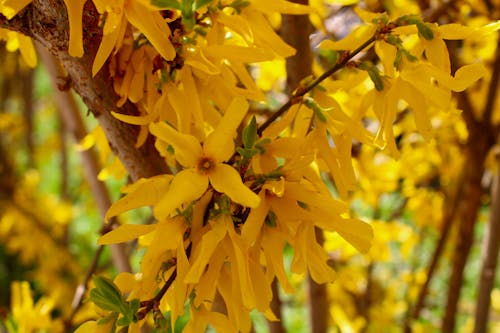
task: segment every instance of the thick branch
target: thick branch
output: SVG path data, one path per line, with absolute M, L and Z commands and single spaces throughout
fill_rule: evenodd
M 68 75 L 71 85 L 82 98 L 89 109 L 97 119 L 105 132 L 111 148 L 124 165 L 133 180 L 169 172 L 165 162 L 155 149 L 151 138 L 139 149 L 135 148 L 139 128 L 122 122 L 114 118 L 110 112 L 114 110 L 123 114 L 134 115 L 138 114 L 136 106 L 128 101 L 122 108 L 115 107 L 118 97 L 115 93 L 106 66 L 93 78 L 91 74 L 92 63 L 102 36 L 99 26 L 99 15 L 90 0 L 86 2 L 83 18 L 85 55 L 80 58 L 71 57 L 67 52 L 68 42 L 68 22 L 65 7 L 61 0 L 36 0 L 10 21 L 0 15 L 0 26 L 9 29 L 27 34 L 49 50 L 63 65 Z

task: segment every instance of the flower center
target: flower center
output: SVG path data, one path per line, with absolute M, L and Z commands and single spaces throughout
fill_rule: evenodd
M 214 160 L 210 157 L 204 156 L 199 160 L 197 167 L 198 171 L 201 173 L 206 175 L 207 174 L 211 172 L 214 168 L 216 164 Z

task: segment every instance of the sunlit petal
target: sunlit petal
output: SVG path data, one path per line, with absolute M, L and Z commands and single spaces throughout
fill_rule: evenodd
M 69 47 L 68 51 L 70 55 L 77 57 L 81 57 L 84 53 L 83 46 L 83 37 L 82 24 L 83 8 L 86 0 L 64 0 L 67 9 L 69 22 Z
M 255 208 L 259 205 L 260 199 L 258 195 L 251 191 L 248 187 L 244 185 L 239 174 L 235 169 L 228 165 L 220 163 L 216 165 L 215 170 L 209 174 L 210 182 L 216 191 L 223 193 L 230 197 L 231 200 L 245 206 Z
M 153 12 L 141 4 L 136 1 L 127 1 L 125 7 L 125 13 L 128 21 L 144 34 L 155 48 L 165 60 L 170 60 L 174 59 L 176 52 L 169 39 L 171 32 L 168 26 L 161 16 L 159 12 Z
M 110 218 L 118 215 L 122 213 L 136 208 L 155 205 L 159 201 L 163 194 L 168 188 L 168 186 L 173 177 L 172 175 L 160 175 L 147 179 L 142 179 L 137 182 L 137 185 L 132 188 L 129 193 L 113 203 L 106 213 L 105 218 L 106 222 Z
M 202 238 L 200 248 L 194 252 L 193 263 L 185 279 L 185 283 L 198 283 L 202 274 L 203 274 L 207 265 L 208 265 L 213 253 L 218 245 L 223 239 L 227 232 L 227 225 L 221 221 L 215 221 L 211 230 L 205 233 Z
M 139 224 L 124 224 L 113 230 L 105 234 L 98 239 L 98 245 L 105 245 L 126 242 L 137 238 L 153 231 L 156 229 L 156 225 L 152 224 L 147 225 Z
M 215 160 L 220 162 L 225 161 L 230 158 L 234 151 L 234 144 L 233 140 L 236 135 L 236 130 L 246 114 L 249 106 L 246 100 L 241 97 L 235 97 L 232 101 L 215 130 L 208 136 L 204 144 L 204 150 L 207 155 L 215 158 Z
M 178 173 L 172 181 L 168 190 L 164 196 L 154 208 L 154 214 L 158 220 L 162 221 L 175 211 L 176 208 L 180 208 L 182 204 L 191 202 L 199 198 L 207 190 L 208 184 L 208 177 L 199 174 L 193 169 L 187 169 Z
M 152 134 L 171 145 L 175 151 L 175 156 L 178 162 L 185 167 L 195 167 L 202 154 L 202 148 L 197 139 L 193 136 L 180 133 L 165 123 L 151 123 L 149 127 Z
M 249 215 L 242 228 L 241 234 L 243 239 L 250 245 L 254 243 L 261 229 L 269 210 L 269 204 L 266 200 L 261 200 L 261 204 L 256 208 L 252 209 Z M 265 197 L 265 191 L 261 191 L 260 195 L 261 199 Z

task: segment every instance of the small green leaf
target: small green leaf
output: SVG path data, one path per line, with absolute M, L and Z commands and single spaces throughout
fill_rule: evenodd
M 272 211 L 270 210 L 268 213 L 268 214 L 265 221 L 266 225 L 267 225 L 270 227 L 276 227 L 277 225 L 277 218 L 276 214 Z
M 433 31 L 431 29 L 428 25 L 421 21 L 420 21 L 416 23 L 416 25 L 420 36 L 421 35 L 424 39 L 428 40 L 432 40 L 434 37 Z
M 399 70 L 400 63 L 402 59 L 402 49 L 398 49 L 394 60 L 394 64 L 393 62 L 395 68 Z
M 312 110 L 314 110 L 313 111 L 315 115 L 320 121 L 325 123 L 327 120 L 324 114 L 323 113 L 324 110 L 321 107 L 314 99 L 310 97 L 307 97 L 303 99 L 303 101 L 304 105 Z
M 195 11 L 204 6 L 209 4 L 209 3 L 213 1 L 214 0 L 196 0 L 193 5 L 193 10 Z
M 384 85 L 381 77 L 377 68 L 376 67 L 372 67 L 368 69 L 367 70 L 370 78 L 374 84 L 376 90 L 381 91 L 384 89 Z
M 235 0 L 228 6 L 235 8 L 237 11 L 241 9 L 250 5 L 250 1 L 244 0 Z
M 174 9 L 181 10 L 181 7 L 179 2 L 175 0 L 151 0 L 151 4 L 161 9 L 165 9 L 169 8 Z
M 250 149 L 253 147 L 255 142 L 257 138 L 257 127 L 256 120 L 255 116 L 253 116 L 249 124 L 243 130 L 242 137 L 243 143 L 245 148 Z
M 409 14 L 411 15 L 404 15 L 398 18 L 395 22 L 397 26 L 401 26 L 408 25 L 417 24 L 417 22 L 421 22 L 421 20 L 419 16 L 414 14 Z
M 93 280 L 96 286 L 97 287 L 90 291 L 90 297 L 91 301 L 101 308 L 108 311 L 123 313 L 123 311 L 127 309 L 127 305 L 123 299 L 121 294 L 117 286 L 109 279 L 104 277 L 98 276 L 94 276 Z
M 117 320 L 117 325 L 120 326 L 127 326 L 131 324 L 130 319 L 127 317 L 121 317 L 121 318 Z

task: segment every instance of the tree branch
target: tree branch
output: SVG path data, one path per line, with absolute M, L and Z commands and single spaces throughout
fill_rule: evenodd
M 132 102 L 126 102 L 121 108 L 117 108 L 116 103 L 119 98 L 114 91 L 109 76 L 107 64 L 95 77 L 92 77 L 91 70 L 94 58 L 102 37 L 102 33 L 99 27 L 100 16 L 90 0 L 86 2 L 83 18 L 85 54 L 80 58 L 71 57 L 67 52 L 69 27 L 65 7 L 61 0 L 35 0 L 11 20 L 7 20 L 4 16 L 0 15 L 0 27 L 23 33 L 31 37 L 42 45 L 61 62 L 67 72 L 71 85 L 82 98 L 89 109 L 94 115 L 105 132 L 111 148 L 121 161 L 134 181 L 142 177 L 147 177 L 170 172 L 163 158 L 159 155 L 154 146 L 153 138 L 149 138 L 141 148 L 135 148 L 139 127 L 121 122 L 112 116 L 110 112 L 114 110 L 120 113 L 130 115 L 138 115 L 138 110 Z
M 262 135 L 263 131 L 268 127 L 278 118 L 286 112 L 291 106 L 300 102 L 302 97 L 313 89 L 326 79 L 342 68 L 355 56 L 362 51 L 372 43 L 376 40 L 376 36 L 374 35 L 354 51 L 344 53 L 336 64 L 317 78 L 315 80 L 305 87 L 296 89 L 294 93 L 292 93 L 287 102 L 283 105 L 275 112 L 262 124 L 261 124 L 257 130 L 258 136 Z
M 474 333 L 483 333 L 487 332 L 488 321 L 491 301 L 491 292 L 493 288 L 500 247 L 500 238 L 497 237 L 500 233 L 500 167 L 492 185 L 491 194 L 490 217 L 483 244 L 482 264 L 480 278 L 478 288 L 478 295 L 476 305 L 474 325 Z M 500 155 L 497 151 L 496 161 L 500 163 Z

